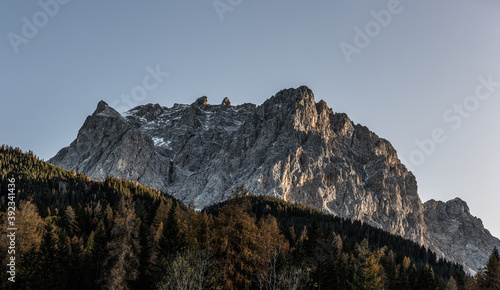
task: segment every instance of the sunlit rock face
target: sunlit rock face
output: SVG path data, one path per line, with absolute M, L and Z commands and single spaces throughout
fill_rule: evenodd
M 442 255 L 441 247 L 434 241 L 441 241 L 435 233 L 430 233 L 424 217 L 424 207 L 418 195 L 416 178 L 399 160 L 392 145 L 363 126 L 353 123 L 346 114 L 333 112 L 323 100 L 316 102 L 312 90 L 303 86 L 296 89 L 282 90 L 260 105 L 248 104 L 233 106 L 228 98 L 223 98 L 221 105 L 209 105 L 207 97 L 201 97 L 189 105 L 176 104 L 170 108 L 150 104 L 134 108 L 122 115 L 101 101 L 93 114 L 87 118 L 76 139 L 49 161 L 66 169 L 82 172 L 96 179 L 103 179 L 108 175 L 136 181 L 146 185 L 165 190 L 183 202 L 201 208 L 226 199 L 238 188 L 244 187 L 254 194 L 276 196 L 288 201 L 305 204 L 340 216 L 359 220 L 420 243 Z M 447 251 L 445 256 L 454 260 L 453 251 Z M 475 270 L 479 262 L 470 265 Z M 440 230 L 433 226 L 431 230 Z

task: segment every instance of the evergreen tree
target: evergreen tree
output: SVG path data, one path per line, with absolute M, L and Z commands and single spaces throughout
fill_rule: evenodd
M 499 253 L 497 248 L 495 247 L 490 256 L 487 263 L 485 268 L 483 269 L 482 274 L 478 280 L 478 283 L 481 289 L 493 289 L 497 290 L 500 289 L 500 258 Z
M 170 260 L 174 258 L 184 247 L 184 237 L 180 229 L 177 218 L 176 209 L 176 205 L 172 204 L 168 213 L 167 219 L 163 228 L 163 231 L 159 242 L 160 258 L 160 264 L 166 266 Z
M 139 240 L 140 242 L 141 252 L 139 258 L 138 278 L 137 283 L 133 284 L 137 287 L 134 288 L 153 289 L 154 283 L 153 285 L 152 267 L 150 263 L 152 251 L 150 238 L 149 231 L 145 222 L 140 224 Z
M 70 240 L 64 230 L 60 230 L 58 236 L 58 240 L 57 242 L 58 246 L 56 259 L 58 262 L 60 271 L 59 276 L 59 288 L 63 289 L 68 287 L 69 276 L 74 274 L 71 270 L 76 270 L 71 268 L 71 249 Z
M 99 282 L 104 274 L 104 262 L 107 256 L 106 244 L 107 242 L 107 233 L 103 222 L 101 221 L 97 227 L 96 231 L 91 232 L 86 244 L 85 253 L 85 270 L 84 289 L 99 289 Z
M 313 218 L 310 225 L 306 227 L 306 238 L 304 241 L 304 245 L 305 253 L 307 257 L 312 257 L 316 254 L 314 254 L 314 250 L 318 248 L 317 246 L 320 238 L 322 237 L 322 232 L 319 225 L 318 221 L 316 217 L 313 217 Z
M 413 268 L 414 267 L 410 268 L 410 260 L 408 257 L 404 257 L 402 263 L 398 265 L 398 272 L 396 280 L 394 283 L 394 288 L 392 289 L 399 289 L 403 290 L 410 289 L 411 284 L 410 286 L 411 281 L 409 280 L 413 280 L 413 277 L 409 277 L 414 274 L 413 273 Z
M 390 250 L 384 254 L 380 259 L 380 263 L 384 270 L 385 275 L 385 279 L 384 284 L 386 287 L 386 289 L 398 289 L 397 284 L 397 270 L 395 262 L 394 254 L 392 250 Z
M 416 283 L 413 284 L 413 289 L 420 290 L 435 290 L 437 287 L 437 282 L 435 279 L 434 274 L 432 270 L 433 269 L 428 266 L 422 266 L 424 267 L 419 267 L 417 271 L 417 276 Z
M 318 263 L 318 269 L 313 275 L 314 280 L 315 280 L 320 288 L 328 287 L 331 289 L 346 289 L 347 285 L 346 284 L 347 276 L 345 270 L 346 266 L 339 252 L 342 247 L 342 243 L 339 237 L 332 233 L 330 233 L 326 240 L 322 240 L 317 246 L 322 247 L 315 251 L 315 258 Z
M 40 253 L 37 259 L 39 263 L 36 277 L 38 282 L 37 289 L 58 289 L 61 284 L 60 278 L 62 278 L 61 275 L 60 261 L 58 259 L 57 239 L 56 239 L 54 226 L 51 222 L 47 222 L 42 239 L 40 247 Z

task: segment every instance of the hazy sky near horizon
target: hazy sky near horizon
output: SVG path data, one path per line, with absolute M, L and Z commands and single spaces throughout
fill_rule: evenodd
M 101 99 L 122 111 L 144 103 L 158 103 L 169 107 L 176 103 L 189 103 L 206 94 L 210 104 L 218 104 L 227 96 L 234 105 L 249 102 L 260 104 L 281 89 L 306 85 L 313 90 L 317 102 L 323 98 L 335 112 L 346 112 L 355 123 L 360 123 L 392 143 L 401 159 L 416 176 L 422 201 L 433 199 L 445 201 L 459 196 L 467 202 L 473 215 L 478 216 L 493 234 L 500 238 L 499 190 L 500 136 L 500 2 L 491 0 L 395 1 L 283 1 L 218 0 L 212 1 L 92 1 L 60 0 L 20 1 L 8 0 L 0 2 L 0 142 L 33 151 L 46 160 L 73 141 L 86 117 L 91 114 Z

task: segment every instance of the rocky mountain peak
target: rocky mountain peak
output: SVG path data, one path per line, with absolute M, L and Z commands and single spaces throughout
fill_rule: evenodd
M 306 132 L 313 130 L 316 130 L 318 117 L 318 113 L 316 109 L 316 104 L 313 92 L 306 86 L 302 86 L 296 89 L 291 88 L 282 90 L 265 102 L 261 107 L 264 114 L 264 118 L 268 119 L 272 119 L 279 115 L 281 120 L 290 120 L 285 123 L 295 130 Z
M 434 244 L 448 257 L 454 257 L 455 261 L 466 265 L 466 270 L 473 273 L 483 266 L 489 255 L 495 246 L 500 247 L 500 240 L 492 236 L 484 227 L 482 221 L 478 218 L 470 214 L 469 208 L 466 202 L 458 197 L 446 202 L 431 200 L 424 203 L 424 211 L 425 221 L 429 229 Z
M 114 117 L 121 118 L 121 114 L 117 112 L 114 108 L 110 107 L 106 102 L 101 100 L 98 104 L 94 112 L 93 112 L 92 116 L 99 116 Z
M 208 104 L 208 98 L 205 96 L 203 96 L 199 98 L 192 104 L 199 107 L 207 106 Z
M 329 112 L 331 115 L 332 111 L 328 106 L 327 104 L 324 100 L 320 100 L 316 105 L 316 109 L 319 115 L 324 113 L 328 114 Z
M 93 114 L 94 115 L 98 114 L 104 111 L 109 108 L 109 106 L 105 101 L 101 100 L 98 104 Z
M 284 89 L 280 91 L 265 102 L 264 105 L 273 105 L 290 106 L 294 107 L 299 106 L 305 106 L 308 104 L 315 104 L 314 95 L 312 91 L 306 86 L 301 86 L 298 88 L 294 88 Z
M 448 208 L 451 212 L 460 213 L 465 213 L 466 215 L 470 215 L 470 210 L 466 202 L 461 199 L 457 197 L 455 199 L 447 201 L 446 204 L 447 210 Z
M 381 138 L 362 125 L 355 125 L 346 114 L 333 112 L 324 101 L 315 102 L 313 93 L 307 86 L 282 90 L 258 106 L 251 104 L 231 106 L 228 97 L 219 105 L 209 105 L 205 95 L 191 104 L 176 104 L 170 108 L 154 104 L 139 106 L 125 113 L 123 117 L 104 102 L 99 103 L 93 115 L 89 116 L 78 133 L 77 139 L 48 161 L 66 169 L 82 172 L 96 179 L 103 179 L 108 175 L 136 181 L 165 191 L 187 204 L 192 203 L 199 209 L 226 199 L 238 188 L 244 187 L 255 194 L 276 196 L 288 201 L 304 204 L 342 217 L 361 221 L 417 242 L 452 260 L 460 262 L 472 269 L 480 268 L 491 251 L 482 241 L 488 241 L 493 245 L 497 241 L 484 228 L 479 220 L 469 214 L 469 209 L 463 200 L 457 199 L 446 203 L 430 201 L 423 205 L 419 198 L 416 179 L 398 159 L 396 151 L 388 141 Z M 461 233 L 465 238 L 460 246 L 469 249 L 461 252 L 454 248 L 447 248 Z
M 470 210 L 466 202 L 458 197 L 454 198 L 445 202 L 432 199 L 426 202 L 425 202 L 424 206 L 428 208 L 432 208 L 444 214 L 445 213 L 450 216 L 470 215 Z
M 225 97 L 222 102 L 221 105 L 225 107 L 231 107 L 231 103 L 229 99 L 230 98 Z
M 149 104 L 144 105 L 135 107 L 130 111 L 134 112 L 134 116 L 136 116 L 140 118 L 144 118 L 147 122 L 152 122 L 150 121 L 154 120 L 162 114 L 164 113 L 164 109 L 161 105 L 149 103 Z

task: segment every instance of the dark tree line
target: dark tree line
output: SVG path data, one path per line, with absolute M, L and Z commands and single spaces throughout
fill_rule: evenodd
M 361 223 L 337 218 L 307 207 L 264 196 L 237 196 L 198 213 L 165 193 L 132 182 L 109 177 L 102 181 L 94 181 L 82 174 L 67 171 L 39 160 L 31 153 L 4 146 L 0 150 L 2 202 L 0 208 L 2 230 L 5 231 L 7 179 L 15 177 L 18 192 L 16 217 L 17 277 L 15 284 L 7 282 L 6 270 L 0 274 L 3 287 L 15 289 L 467 289 L 493 289 L 498 283 L 498 251 L 493 254 L 484 271 L 473 277 L 466 276 L 460 266 L 437 258 L 435 254 L 412 242 Z M 0 251 L 5 254 L 8 243 L 3 231 L 0 239 Z

